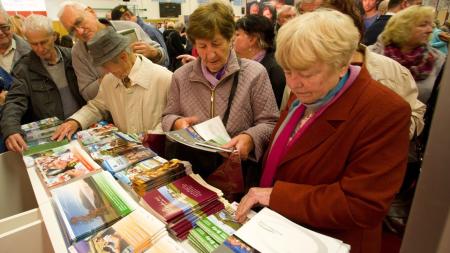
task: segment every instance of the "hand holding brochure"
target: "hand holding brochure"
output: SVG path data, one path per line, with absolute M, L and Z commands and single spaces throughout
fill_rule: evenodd
M 210 152 L 232 152 L 232 149 L 226 149 L 221 147 L 230 141 L 231 139 L 224 126 L 219 116 L 214 118 L 203 122 L 194 126 L 170 132 L 166 132 L 166 136 L 171 139 L 175 141 L 194 148 L 199 149 Z

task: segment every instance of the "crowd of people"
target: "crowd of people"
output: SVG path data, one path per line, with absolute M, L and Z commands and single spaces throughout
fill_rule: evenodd
M 50 18 L 33 14 L 18 22 L 4 11 L 0 10 L 0 34 L 1 134 L 7 150 L 21 152 L 28 148 L 19 125 L 55 116 L 65 121 L 51 137 L 56 140 L 64 139 L 100 120 L 110 120 L 123 132 L 170 131 L 185 128 L 220 115 L 231 140 L 223 147 L 237 150 L 242 161 L 242 173 L 245 178 L 245 191 L 240 195 L 236 218 L 242 222 L 250 209 L 259 206 L 267 206 L 298 223 L 351 244 L 352 252 L 380 252 L 382 222 L 394 201 L 400 201 L 401 193 L 411 188 L 417 177 L 448 50 L 448 30 L 435 21 L 436 14 L 433 8 L 420 5 L 420 1 L 404 0 L 379 1 L 373 0 L 299 0 L 295 6 L 273 3 L 249 5 L 247 15 L 236 20 L 232 8 L 224 2 L 213 2 L 199 6 L 189 17 L 189 23 L 169 24 L 164 33 L 134 14 L 123 4 L 111 10 L 111 20 L 99 18 L 92 8 L 78 2 L 66 1 L 59 8 L 58 19 L 75 41 L 73 47 L 59 45 Z M 214 154 L 171 143 L 167 148 L 167 155 L 192 162 L 194 171 L 206 179 L 229 158 L 224 154 Z M 116 31 L 134 28 L 142 40 L 133 42 Z

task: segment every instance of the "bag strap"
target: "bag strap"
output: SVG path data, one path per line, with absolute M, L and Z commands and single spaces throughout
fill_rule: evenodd
M 226 126 L 228 121 L 230 111 L 232 102 L 233 99 L 236 91 L 238 82 L 239 80 L 239 76 L 240 70 L 236 72 L 235 73 L 233 79 L 232 87 L 231 88 L 229 97 L 228 102 L 227 108 L 224 115 L 223 120 L 224 125 Z M 238 61 L 239 67 L 241 64 L 240 59 L 238 57 Z

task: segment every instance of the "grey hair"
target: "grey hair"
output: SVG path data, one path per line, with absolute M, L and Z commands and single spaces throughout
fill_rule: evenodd
M 281 14 L 290 10 L 296 11 L 295 7 L 290 5 L 284 5 L 278 10 L 277 14 L 277 17 Z
M 5 20 L 7 23 L 8 24 L 10 23 L 9 16 L 7 12 L 2 8 L 0 8 L 0 16 L 2 16 Z
M 52 22 L 48 17 L 40 15 L 35 14 L 31 14 L 33 15 L 30 15 L 24 20 L 23 25 L 24 33 L 26 33 L 30 31 L 45 31 L 49 33 L 47 34 L 53 34 L 54 31 L 52 26 Z
M 58 18 L 60 19 L 64 11 L 67 7 L 71 7 L 78 10 L 84 11 L 88 6 L 82 3 L 73 1 L 64 1 L 64 2 L 60 4 L 59 10 L 57 14 Z

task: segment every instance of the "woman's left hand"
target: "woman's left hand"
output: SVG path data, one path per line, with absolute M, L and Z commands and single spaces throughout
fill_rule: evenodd
M 246 160 L 247 159 L 250 152 L 254 149 L 254 145 L 252 137 L 249 135 L 244 133 L 236 136 L 231 139 L 228 143 L 221 147 L 226 148 L 236 148 L 239 152 L 240 156 L 242 160 Z
M 273 188 L 264 188 L 252 187 L 254 188 L 250 188 L 249 192 L 242 198 L 237 208 L 235 217 L 238 222 L 243 223 L 246 219 L 247 215 L 252 207 L 257 204 L 260 204 L 264 206 L 268 206 L 270 201 L 270 196 Z

